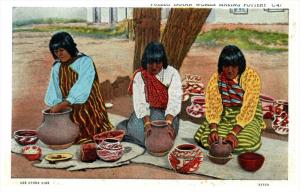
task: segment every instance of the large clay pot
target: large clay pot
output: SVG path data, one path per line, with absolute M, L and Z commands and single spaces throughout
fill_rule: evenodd
M 146 132 L 145 141 L 145 145 L 147 149 L 148 153 L 154 156 L 162 156 L 166 155 L 173 146 L 174 142 L 175 136 L 174 130 L 168 126 L 167 122 L 164 120 L 156 120 L 151 122 L 151 129 L 150 129 Z
M 38 129 L 38 136 L 41 141 L 47 145 L 52 149 L 64 149 L 70 147 L 78 136 L 79 134 L 79 129 L 78 125 L 77 125 L 71 121 L 70 117 L 70 113 L 73 112 L 71 108 L 59 113 L 50 113 L 50 109 L 46 109 L 42 111 L 42 112 L 44 116 L 44 120 L 41 125 Z
M 97 154 L 99 158 L 105 161 L 110 161 L 108 162 L 116 161 L 120 159 L 124 153 L 124 149 L 121 143 L 116 139 L 110 138 L 106 138 L 108 139 L 104 139 L 98 146 L 97 144 Z
M 195 146 L 196 145 L 185 143 L 187 144 L 182 144 L 175 147 L 168 156 L 169 163 L 173 169 L 180 173 L 190 173 L 196 171 L 199 167 L 201 163 L 203 160 L 203 155 L 201 149 Z

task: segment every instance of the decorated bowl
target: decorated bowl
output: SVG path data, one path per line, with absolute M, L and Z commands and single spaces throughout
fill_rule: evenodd
M 113 131 L 108 131 L 100 133 L 101 134 L 96 134 L 93 139 L 94 139 L 94 140 L 96 144 L 100 144 L 104 139 L 109 139 L 109 138 L 118 140 L 120 143 L 123 138 L 125 134 L 125 131 L 123 130 L 111 130 Z
M 97 145 L 96 151 L 99 158 L 104 161 L 108 161 L 111 162 L 116 161 L 120 159 L 124 153 L 124 148 L 120 142 L 116 139 L 108 138 L 109 139 L 104 139 L 101 143 Z
M 185 143 L 187 144 L 182 144 L 177 146 L 169 153 L 168 158 L 170 166 L 176 171 L 183 174 L 190 173 L 196 171 L 199 167 L 203 160 L 203 155 L 201 149 L 195 146 L 196 145 Z
M 23 129 L 25 130 L 18 130 L 14 132 L 13 136 L 16 142 L 21 145 L 31 145 L 35 144 L 38 140 L 37 131 L 35 130 L 29 130 Z
M 30 161 L 32 161 L 40 159 L 41 155 L 42 155 L 42 151 L 40 147 L 35 145 L 27 145 L 29 146 L 24 146 L 22 149 L 22 155 Z

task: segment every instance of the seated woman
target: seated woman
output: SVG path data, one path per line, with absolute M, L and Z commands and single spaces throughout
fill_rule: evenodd
M 151 128 L 151 121 L 156 120 L 166 120 L 176 135 L 179 127 L 179 120 L 178 115 L 181 109 L 181 96 L 182 98 L 181 79 L 177 70 L 171 66 L 168 65 L 167 57 L 163 46 L 161 43 L 151 42 L 146 47 L 141 60 L 141 66 L 134 74 L 129 87 L 129 93 L 131 93 L 133 97 L 133 101 L 134 111 L 128 120 L 123 121 L 117 125 L 117 129 L 123 129 L 126 131 L 125 140 L 132 142 L 144 147 L 145 145 L 144 140 L 145 140 L 144 136 L 145 132 Z
M 202 147 L 207 148 L 220 137 L 222 137 L 231 143 L 234 149 L 234 153 L 238 153 L 246 151 L 255 151 L 261 147 L 261 133 L 265 126 L 263 119 L 262 106 L 259 98 L 261 90 L 261 81 L 259 76 L 255 70 L 247 66 L 244 56 L 240 49 L 232 44 L 224 47 L 219 57 L 218 66 L 218 72 L 213 74 L 207 86 L 205 98 L 206 106 L 206 119 L 197 131 L 194 138 Z
M 89 57 L 79 52 L 71 35 L 65 32 L 60 32 L 53 35 L 49 44 L 49 48 L 55 61 L 52 67 L 50 80 L 45 98 L 45 103 L 51 107 L 50 112 L 55 113 L 62 111 L 70 107 L 72 108 L 72 112 L 71 119 L 75 124 L 79 125 L 80 130 L 80 134 L 75 143 L 86 143 L 92 141 L 95 134 L 113 129 L 114 128 L 109 121 L 108 117 L 100 91 L 100 85 L 96 69 L 92 59 Z

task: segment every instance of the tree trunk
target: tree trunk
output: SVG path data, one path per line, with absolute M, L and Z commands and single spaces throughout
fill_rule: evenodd
M 187 9 L 182 8 L 178 9 L 178 8 L 174 9 L 172 8 L 169 15 L 167 23 L 165 29 L 163 33 L 161 42 L 165 46 L 166 52 L 168 56 L 170 64 L 179 70 L 185 57 L 200 31 L 202 27 L 210 13 L 211 9 L 195 9 L 191 8 Z
M 145 46 L 149 43 L 153 41 L 159 41 L 160 37 L 160 31 L 161 13 L 161 9 L 159 8 L 134 8 L 133 11 L 134 33 L 135 31 L 135 48 L 133 66 L 133 70 L 136 70 L 139 66 L 140 68 L 140 63 Z

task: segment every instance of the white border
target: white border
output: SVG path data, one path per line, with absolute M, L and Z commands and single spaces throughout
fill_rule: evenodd
M 11 78 L 12 70 L 12 7 L 91 7 L 95 6 L 102 7 L 148 7 L 152 5 L 152 7 L 165 5 L 165 7 L 185 7 L 189 4 L 187 7 L 200 8 L 197 4 L 207 5 L 213 2 L 207 0 L 197 1 L 175 1 L 167 0 L 156 1 L 148 0 L 147 2 L 134 0 L 103 1 L 89 0 L 75 1 L 71 0 L 57 1 L 30 1 L 26 0 L 20 1 L 14 1 L 2 0 L 0 3 L 0 101 L 0 128 L 1 134 L 0 145 L 1 149 L 0 160 L 0 168 L 1 186 L 0 191 L 32 191 L 40 188 L 44 191 L 57 191 L 68 190 L 83 191 L 91 190 L 95 191 L 114 190 L 147 191 L 165 190 L 172 191 L 201 191 L 205 190 L 222 191 L 280 191 L 284 190 L 289 191 L 299 191 L 299 131 L 300 127 L 298 113 L 299 106 L 297 90 L 300 90 L 299 70 L 300 66 L 299 51 L 299 11 L 300 6 L 298 0 L 290 1 L 286 0 L 280 1 L 239 1 L 230 1 L 231 4 L 248 4 L 255 5 L 253 8 L 259 4 L 266 4 L 268 8 L 275 8 L 271 5 L 280 4 L 285 8 L 289 8 L 290 17 L 289 24 L 289 99 L 290 123 L 289 146 L 289 179 L 281 181 L 262 181 L 241 181 L 235 180 L 231 181 L 225 180 L 150 180 L 130 180 L 125 179 L 119 180 L 103 180 L 86 179 L 82 180 L 64 179 L 25 179 L 27 181 L 49 181 L 51 185 L 20 185 L 20 181 L 24 179 L 11 179 L 11 163 L 10 144 L 11 130 L 12 82 Z M 207 6 L 201 6 L 204 8 L 221 8 L 218 3 L 229 3 L 229 1 L 212 1 L 217 5 L 213 7 Z M 269 187 L 259 187 L 257 183 L 264 183 L 268 183 Z

